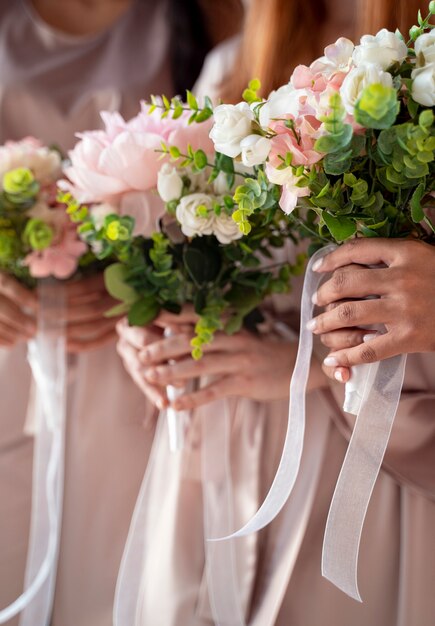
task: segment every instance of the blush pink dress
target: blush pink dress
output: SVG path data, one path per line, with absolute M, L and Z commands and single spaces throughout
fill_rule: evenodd
M 64 509 L 56 594 L 52 626 L 110 626 L 116 578 L 132 512 L 154 433 L 154 411 L 125 372 L 113 344 L 69 359 L 69 372 Z M 74 145 L 76 131 L 100 127 L 99 110 L 119 110 L 126 118 L 139 111 L 139 101 L 153 93 L 172 92 L 168 54 L 169 33 L 165 16 L 166 2 L 138 1 L 110 28 L 97 36 L 73 37 L 56 31 L 41 20 L 28 0 L 1 0 L 0 5 L 0 142 L 32 135 L 66 150 Z M 24 344 L 10 351 L 0 349 L 0 604 L 2 609 L 22 592 L 27 547 L 31 493 L 32 438 L 23 432 L 29 401 L 31 379 Z

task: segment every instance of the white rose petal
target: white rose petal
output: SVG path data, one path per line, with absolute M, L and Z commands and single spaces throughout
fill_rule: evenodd
M 213 203 L 217 198 L 201 193 L 194 193 L 181 198 L 176 210 L 176 217 L 181 226 L 181 230 L 185 236 L 190 237 L 208 235 L 213 234 L 213 224 L 215 215 L 213 211 Z M 202 205 L 208 208 L 208 213 L 207 217 L 203 217 L 198 214 L 197 209 Z
M 242 140 L 240 145 L 242 150 L 241 154 L 242 162 L 245 166 L 252 167 L 256 165 L 259 165 L 265 162 L 269 154 L 271 147 L 271 141 L 267 138 L 256 134 L 252 134 Z
M 162 200 L 167 203 L 180 198 L 183 188 L 183 182 L 181 177 L 177 172 L 176 168 L 167 163 L 165 163 L 158 173 L 157 186 L 157 190 Z
M 214 124 L 210 132 L 210 136 L 215 146 L 215 150 L 232 158 L 236 157 L 241 154 L 240 142 L 247 136 L 251 134 L 251 124 L 254 118 L 254 114 L 247 103 L 243 102 L 236 105 L 220 105 L 214 109 Z
M 220 216 L 215 216 L 213 227 L 213 233 L 216 237 L 220 243 L 225 245 L 231 243 L 231 242 L 241 238 L 244 234 L 240 231 L 239 227 L 232 217 L 228 215 L 223 211 Z
M 429 63 L 421 68 L 416 69 L 412 71 L 411 77 L 413 81 L 412 86 L 412 96 L 415 101 L 424 106 L 430 107 L 435 106 L 435 63 Z
M 391 74 L 382 70 L 380 67 L 374 64 L 366 64 L 352 69 L 345 78 L 340 89 L 340 93 L 344 107 L 349 114 L 353 114 L 354 108 L 356 103 L 359 99 L 363 90 L 368 86 L 372 84 L 381 84 L 386 87 L 393 87 L 393 80 Z
M 310 69 L 315 73 L 321 73 L 326 76 L 330 76 L 336 72 L 348 70 L 352 61 L 352 55 L 355 47 L 352 41 L 341 36 L 335 43 L 328 46 L 324 49 L 325 56 L 319 58 L 311 64 Z
M 399 38 L 395 33 L 391 32 L 386 29 L 381 29 L 375 36 L 369 35 L 364 35 L 361 39 L 360 45 L 356 47 L 353 53 L 353 59 L 356 66 L 368 63 L 378 64 L 384 71 L 395 62 L 401 62 L 407 57 L 407 47 L 404 41 Z
M 290 83 L 289 83 L 270 93 L 265 103 L 260 107 L 259 114 L 259 120 L 260 124 L 263 128 L 267 128 L 272 120 L 281 118 L 287 114 L 297 118 L 300 108 L 300 98 L 307 93 L 305 89 L 297 89 Z
M 229 186 L 228 187 L 227 175 L 221 170 L 216 178 L 213 182 L 213 190 L 216 195 L 223 195 L 229 193 L 231 190 Z
M 432 63 L 435 62 L 435 34 L 434 29 L 428 33 L 424 33 L 417 38 L 415 42 L 415 47 L 416 59 L 417 67 L 421 67 L 428 63 Z
M 118 208 L 108 203 L 100 203 L 102 204 L 93 205 L 89 211 L 97 231 L 103 227 L 105 218 L 109 215 L 114 214 L 118 214 Z

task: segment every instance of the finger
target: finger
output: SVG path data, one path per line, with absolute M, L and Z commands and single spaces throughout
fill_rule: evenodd
M 67 340 L 69 341 L 93 339 L 106 334 L 107 332 L 115 330 L 117 318 L 104 319 L 106 318 L 101 318 L 91 322 L 85 322 L 74 324 L 68 324 L 66 331 Z
M 323 364 L 322 367 L 323 372 L 331 379 L 339 382 L 344 383 L 348 382 L 351 376 L 350 368 L 338 367 L 328 367 Z
M 34 318 L 24 313 L 21 309 L 8 299 L 4 298 L 0 298 L 0 322 L 3 322 L 7 326 L 17 331 L 27 338 L 33 337 L 37 329 L 37 324 Z
M 72 323 L 85 322 L 100 319 L 113 307 L 113 301 L 107 294 L 92 304 L 85 304 L 81 306 L 74 307 L 68 306 L 65 310 L 63 319 L 68 323 Z
M 74 354 L 94 350 L 103 346 L 111 342 L 114 342 L 117 336 L 114 329 L 101 336 L 97 338 L 82 340 L 72 340 L 67 342 L 67 352 Z
M 6 325 L 1 323 L 0 328 L 0 345 L 13 345 L 21 339 L 27 339 L 23 337 L 18 333 Z
M 319 315 L 308 322 L 307 328 L 315 334 L 321 334 L 340 329 L 350 327 L 359 327 L 368 325 L 386 323 L 390 320 L 392 313 L 392 305 L 388 299 L 372 299 L 374 300 L 352 301 L 344 302 L 332 310 Z
M 123 361 L 124 365 L 129 372 L 136 370 L 138 371 L 143 369 L 142 365 L 138 357 L 138 350 L 122 337 L 117 340 L 116 348 L 119 355 Z
M 33 311 L 36 311 L 38 307 L 38 300 L 36 292 L 25 287 L 12 277 L 0 272 L 0 293 L 22 307 L 28 308 Z
M 67 283 L 64 286 L 66 290 L 68 300 L 73 300 L 76 298 L 80 298 L 89 294 L 95 293 L 106 292 L 103 273 L 98 273 L 91 276 Z
M 167 397 L 165 389 L 149 383 L 145 380 L 141 372 L 137 370 L 135 371 L 131 371 L 127 370 L 135 383 L 142 392 L 152 403 L 156 407 L 161 410 L 169 406 L 169 401 Z
M 142 362 L 146 365 L 165 363 L 169 360 L 179 358 L 185 356 L 190 355 L 192 350 L 191 341 L 193 334 L 179 333 L 179 334 L 168 337 L 147 346 L 145 350 L 141 352 L 139 356 Z M 231 336 L 222 332 L 215 335 L 212 342 L 203 346 L 204 353 L 218 352 L 222 351 L 227 352 L 240 352 L 246 350 L 253 338 L 249 333 L 241 331 L 235 335 Z
M 344 267 L 334 271 L 330 279 L 320 286 L 317 292 L 313 297 L 313 303 L 322 307 L 338 300 L 342 300 L 352 298 L 363 298 L 372 295 L 383 295 L 387 293 L 389 289 L 389 270 L 384 268 L 362 269 L 351 269 Z
M 139 350 L 154 342 L 158 341 L 162 336 L 162 330 L 153 325 L 145 326 L 147 327 L 130 326 L 127 319 L 124 316 L 117 324 L 116 329 L 119 336 Z
M 356 346 L 363 343 L 365 337 L 371 334 L 376 334 L 376 332 L 357 328 L 351 328 L 344 330 L 337 330 L 322 334 L 319 338 L 323 344 L 332 350 L 339 350 Z
M 331 272 L 341 267 L 354 263 L 362 265 L 373 265 L 384 264 L 389 266 L 398 258 L 398 246 L 401 243 L 397 240 L 392 241 L 388 239 L 380 238 L 360 238 L 353 239 L 340 246 L 335 250 L 316 262 L 313 267 L 313 271 L 324 272 Z
M 364 343 L 352 348 L 332 352 L 324 359 L 324 365 L 331 367 L 350 367 L 361 364 L 376 362 L 396 355 L 401 354 L 400 342 L 395 339 L 392 331 L 382 335 L 379 335 L 367 343 Z
M 231 376 L 233 377 L 224 377 L 193 393 L 181 396 L 174 401 L 172 405 L 175 410 L 191 410 L 214 401 L 219 398 L 224 398 L 229 396 L 238 395 L 238 391 L 240 394 L 240 381 L 238 377 Z
M 176 326 L 180 324 L 194 324 L 198 321 L 198 316 L 191 305 L 186 305 L 179 314 L 175 314 L 164 311 L 161 312 L 154 322 L 156 325 L 164 327 L 170 325 Z
M 227 353 L 218 353 L 204 356 L 199 360 L 195 360 L 190 357 L 170 364 L 147 368 L 145 372 L 145 378 L 150 382 L 161 385 L 168 385 L 178 381 L 184 381 L 196 378 L 201 376 L 220 375 L 244 371 L 249 365 L 250 355 L 238 353 L 230 355 Z

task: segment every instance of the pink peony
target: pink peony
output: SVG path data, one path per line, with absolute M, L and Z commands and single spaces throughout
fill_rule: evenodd
M 61 186 L 70 190 L 79 202 L 116 202 L 117 197 L 125 193 L 135 191 L 144 192 L 156 187 L 158 172 L 161 166 L 161 144 L 175 145 L 184 151 L 190 143 L 194 149 L 201 148 L 210 152 L 212 148 L 208 135 L 212 122 L 188 126 L 188 114 L 183 114 L 177 121 L 170 118 L 161 119 L 161 114 L 157 111 L 149 115 L 147 106 L 143 105 L 140 113 L 127 123 L 118 113 L 101 113 L 105 128 L 101 131 L 90 131 L 79 134 L 80 140 L 70 154 L 71 165 L 64 170 L 69 181 L 62 181 Z

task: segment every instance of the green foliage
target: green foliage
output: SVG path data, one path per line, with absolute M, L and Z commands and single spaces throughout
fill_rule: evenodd
M 23 240 L 26 245 L 29 245 L 32 250 L 40 251 L 50 246 L 53 240 L 54 232 L 52 228 L 42 220 L 33 218 L 28 220 L 24 229 L 23 236 Z

